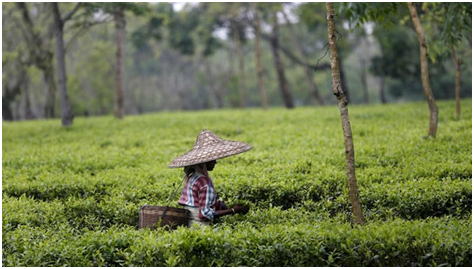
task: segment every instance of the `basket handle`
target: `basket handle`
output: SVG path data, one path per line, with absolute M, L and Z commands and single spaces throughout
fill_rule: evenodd
M 174 192 L 170 198 L 168 203 L 166 207 L 163 212 L 163 214 L 161 218 L 164 219 L 165 216 L 171 202 L 176 195 L 177 191 L 180 189 L 181 185 L 178 185 L 178 187 Z M 186 174 L 183 179 L 183 183 L 184 183 L 187 177 L 186 178 Z

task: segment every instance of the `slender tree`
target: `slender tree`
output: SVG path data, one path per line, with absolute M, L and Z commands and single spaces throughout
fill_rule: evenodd
M 314 81 L 313 77 L 313 73 L 311 69 L 306 61 L 303 61 L 303 66 L 305 70 L 305 72 L 309 85 L 310 92 L 316 99 L 320 105 L 324 105 L 324 101 Z M 295 32 L 291 23 L 286 13 L 283 8 L 280 11 L 283 16 L 284 17 L 290 33 L 292 42 L 299 52 L 303 59 L 308 59 L 308 56 L 306 51 L 303 46 L 301 46 L 300 42 L 298 42 Z
M 472 24 L 472 3 L 427 3 L 423 5 L 423 9 L 429 11 L 424 14 L 425 19 L 434 24 L 443 25 L 441 33 L 441 40 L 445 47 L 437 50 L 435 49 L 431 50 L 430 57 L 432 60 L 444 52 L 451 49 L 451 45 L 455 45 L 464 38 L 470 40 L 470 36 Z M 417 34 L 420 50 L 420 67 L 423 92 L 427 101 L 430 113 L 428 137 L 436 137 L 438 125 L 438 109 L 431 88 L 428 70 L 428 65 L 427 44 L 424 36 L 424 32 L 416 7 L 412 2 L 407 3 L 412 23 Z M 397 3 L 346 3 L 342 5 L 345 6 L 347 16 L 358 26 L 367 21 L 375 21 L 382 24 L 386 16 L 397 12 L 398 8 L 402 3 Z
M 205 70 L 208 81 L 209 87 L 211 92 L 215 98 L 217 108 L 223 108 L 223 93 L 217 85 L 219 79 L 215 76 L 214 75 L 211 68 L 211 64 L 209 62 L 210 60 L 205 58 L 204 60 L 203 58 Z
M 437 132 L 438 122 L 438 108 L 434 97 L 431 88 L 429 77 L 428 69 L 427 46 L 426 41 L 424 35 L 423 28 L 419 19 L 418 14 L 416 8 L 412 2 L 408 2 L 407 4 L 410 12 L 410 16 L 414 26 L 416 33 L 417 33 L 420 47 L 420 54 L 421 76 L 424 94 L 427 100 L 430 113 L 430 121 L 429 125 L 428 136 L 435 137 Z
M 15 101 L 19 95 L 21 95 L 25 87 L 25 83 L 28 79 L 26 68 L 28 66 L 18 58 L 12 59 L 8 59 L 14 57 L 6 57 L 4 52 L 2 62 L 2 70 L 4 78 L 8 77 L 8 80 L 4 79 L 2 86 L 2 117 L 4 121 L 11 121 L 15 120 L 15 116 L 12 110 L 12 105 Z
M 124 54 L 125 50 L 124 49 L 126 33 L 125 31 L 126 23 L 124 9 L 122 6 L 119 5 L 114 8 L 113 13 L 115 25 L 116 37 L 115 35 L 116 41 L 116 79 L 115 95 L 114 110 L 114 114 L 115 118 L 119 119 L 123 119 L 124 114 L 123 112 L 124 96 L 123 98 L 124 84 Z
M 246 104 L 246 85 L 245 74 L 244 70 L 245 68 L 243 55 L 241 47 L 241 39 L 239 27 L 237 20 L 237 17 L 239 9 L 239 3 L 232 3 L 231 13 L 232 17 L 230 19 L 232 29 L 235 53 L 237 57 L 239 66 L 239 78 L 238 82 L 239 88 L 240 104 L 240 108 L 245 108 Z
M 361 57 L 360 60 L 360 66 L 361 64 L 360 71 L 360 77 L 362 85 L 363 97 L 363 102 L 367 104 L 369 103 L 368 88 L 367 78 L 366 69 L 366 61 L 364 57 Z
M 266 110 L 268 106 L 267 102 L 268 104 L 266 93 L 263 82 L 263 73 L 261 64 L 260 49 L 260 23 L 258 7 L 258 3 L 254 2 L 255 26 L 255 50 L 256 64 L 258 80 L 258 83 L 261 96 L 262 107 Z
M 56 40 L 56 48 L 57 70 L 57 75 L 58 85 L 60 96 L 60 104 L 61 110 L 62 126 L 68 126 L 72 125 L 74 116 L 67 92 L 67 79 L 65 59 L 65 53 L 63 35 L 64 26 L 67 21 L 76 13 L 80 6 L 80 3 L 76 4 L 76 5 L 65 17 L 61 17 L 57 1 L 50 4 L 53 12 L 54 22 L 54 29 Z
M 387 102 L 387 101 L 385 93 L 385 79 L 386 79 L 384 75 L 383 74 L 380 78 L 380 82 L 379 80 L 380 86 L 379 92 L 380 94 L 380 100 L 382 104 L 388 103 Z
M 240 106 L 241 108 L 245 108 L 246 104 L 246 97 L 245 82 L 244 61 L 242 54 L 240 38 L 239 30 L 237 25 L 236 18 L 237 17 L 234 17 L 231 22 L 233 31 L 233 38 L 235 46 L 235 55 L 237 56 L 239 65 L 239 86 Z
M 332 86 L 334 94 L 337 98 L 340 112 L 345 144 L 347 178 L 351 205 L 356 224 L 363 225 L 365 222 L 361 205 L 359 201 L 359 193 L 356 179 L 355 168 L 355 158 L 353 140 L 350 122 L 349 120 L 348 103 L 346 96 L 341 83 L 340 66 L 337 48 L 336 32 L 334 19 L 335 15 L 333 5 L 333 3 L 326 3 L 327 15 L 328 34 L 332 76 Z
M 23 83 L 24 85 L 23 90 L 23 94 L 25 102 L 25 118 L 28 120 L 36 118 L 32 110 L 31 106 L 29 90 L 29 77 L 25 77 L 25 79 Z
M 279 26 L 277 18 L 277 13 L 274 9 L 273 16 L 273 22 L 271 42 L 272 51 L 276 70 L 278 75 L 279 83 L 280 88 L 284 104 L 288 109 L 294 108 L 293 98 L 291 92 L 289 91 L 285 75 L 283 64 L 279 54 Z
M 453 63 L 455 67 L 456 76 L 455 77 L 455 90 L 456 110 L 456 116 L 458 120 L 460 117 L 460 88 L 461 76 L 460 72 L 461 60 L 456 58 L 456 54 L 455 52 L 454 45 L 451 45 L 451 55 Z
M 22 31 L 28 53 L 29 59 L 33 64 L 43 72 L 44 80 L 47 86 L 46 103 L 44 107 L 44 116 L 47 118 L 53 118 L 55 113 L 55 103 L 57 87 L 54 75 L 54 70 L 53 53 L 49 45 L 49 39 L 53 39 L 45 35 L 41 35 L 35 26 L 29 12 L 26 2 L 19 2 L 15 4 L 21 12 L 21 16 L 23 23 Z

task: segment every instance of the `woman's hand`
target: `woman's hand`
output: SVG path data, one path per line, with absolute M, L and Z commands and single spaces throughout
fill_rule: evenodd
M 245 214 L 249 211 L 249 207 L 247 206 L 245 206 L 237 204 L 232 207 L 235 211 L 235 213 L 240 213 Z
M 217 217 L 239 213 L 245 214 L 249 211 L 249 207 L 243 205 L 237 204 L 228 209 L 223 209 L 215 211 L 214 215 Z

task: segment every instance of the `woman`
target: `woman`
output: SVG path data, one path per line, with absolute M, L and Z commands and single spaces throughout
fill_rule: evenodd
M 232 214 L 248 212 L 248 208 L 240 205 L 235 205 L 229 208 L 219 199 L 215 190 L 212 180 L 209 176 L 208 171 L 213 171 L 218 159 L 242 153 L 253 148 L 253 147 L 245 143 L 235 141 L 223 140 L 213 133 L 207 130 L 203 130 L 198 136 L 192 150 L 174 159 L 168 167 L 173 168 L 184 167 L 185 177 L 186 182 L 182 192 L 182 194 L 178 203 L 183 206 L 190 212 L 188 225 L 191 226 L 195 223 L 203 225 L 208 225 L 217 217 Z

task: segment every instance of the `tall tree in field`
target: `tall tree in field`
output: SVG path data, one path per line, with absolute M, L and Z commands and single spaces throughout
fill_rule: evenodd
M 231 14 L 232 12 L 232 17 L 230 18 L 230 22 L 232 26 L 232 30 L 234 43 L 235 47 L 235 55 L 237 56 L 239 64 L 239 85 L 240 107 L 245 109 L 246 103 L 246 85 L 244 59 L 241 47 L 241 40 L 243 40 L 242 35 L 244 32 L 240 30 L 237 18 L 239 11 L 239 3 L 232 3 Z
M 355 163 L 354 148 L 351 127 L 349 119 L 348 106 L 347 98 L 341 85 L 340 68 L 337 47 L 336 32 L 334 19 L 335 15 L 333 5 L 332 3 L 326 3 L 327 15 L 328 34 L 332 76 L 332 85 L 333 91 L 338 101 L 340 112 L 345 144 L 346 160 L 347 178 L 351 205 L 356 224 L 363 225 L 365 222 L 361 206 L 359 200 L 359 193 L 356 179 L 355 168 Z
M 255 50 L 256 64 L 258 80 L 258 83 L 261 96 L 262 107 L 266 110 L 268 106 L 267 102 L 268 103 L 265 89 L 263 83 L 263 75 L 260 56 L 260 20 L 259 16 L 258 3 L 253 2 L 253 6 L 254 4 L 255 26 Z
M 26 46 L 19 46 L 19 43 L 26 37 L 17 29 L 23 29 L 20 25 L 19 20 L 15 19 L 16 9 L 16 5 L 12 3 L 2 3 L 2 76 L 2 117 L 4 121 L 12 121 L 16 118 L 11 107 L 22 93 L 22 88 L 27 76 L 27 71 L 29 64 L 26 62 L 29 60 L 28 49 Z
M 412 85 L 414 82 L 419 80 L 419 60 L 417 60 L 419 57 L 417 44 L 418 44 L 416 34 L 413 34 L 411 28 L 405 26 L 397 25 L 392 27 L 388 30 L 376 24 L 373 31 L 373 36 L 377 39 L 380 46 L 380 55 L 371 58 L 370 70 L 372 74 L 380 77 L 380 99 L 381 103 L 386 103 L 387 101 L 385 93 L 385 78 L 392 78 L 404 81 L 404 85 Z M 406 89 L 409 91 L 413 91 L 413 89 Z M 398 95 L 402 95 L 402 93 L 398 93 Z M 405 89 L 406 87 L 400 86 Z
M 64 17 L 61 16 L 57 2 L 53 2 L 51 5 L 53 13 L 54 21 L 54 29 L 56 40 L 56 48 L 57 70 L 57 75 L 58 85 L 60 96 L 60 104 L 61 110 L 62 126 L 68 126 L 72 125 L 74 116 L 72 110 L 67 91 L 67 79 L 65 59 L 65 50 L 63 36 L 64 25 L 77 11 L 79 9 L 80 3 L 76 4 L 76 6 Z
M 456 74 L 455 77 L 455 90 L 456 110 L 456 116 L 459 120 L 461 112 L 460 103 L 460 97 L 461 77 L 461 63 L 462 63 L 461 59 L 457 59 L 454 47 L 454 45 L 451 45 L 451 55 L 452 59 L 455 69 Z
M 456 117 L 460 118 L 461 110 L 460 105 L 461 71 L 462 57 L 458 58 L 456 55 L 456 47 L 461 43 L 462 39 L 467 39 L 470 43 L 470 39 L 472 30 L 472 3 L 449 2 L 451 3 L 424 3 L 422 7 L 425 12 L 425 15 L 430 23 L 433 22 L 443 29 L 441 33 L 441 40 L 444 46 L 445 50 L 450 52 L 455 69 L 455 89 L 456 111 Z
M 420 48 L 420 54 L 421 76 L 423 88 L 424 93 L 427 100 L 430 112 L 430 121 L 429 125 L 428 136 L 435 137 L 437 132 L 438 122 L 438 108 L 434 97 L 431 88 L 429 77 L 428 69 L 427 46 L 426 41 L 424 35 L 423 28 L 419 19 L 418 14 L 416 8 L 412 2 L 407 3 L 410 13 L 411 18 L 416 32 L 418 36 Z
M 42 35 L 39 31 L 32 19 L 26 3 L 24 2 L 17 2 L 16 5 L 21 13 L 22 22 L 23 27 L 21 27 L 27 50 L 29 58 L 29 61 L 42 71 L 45 82 L 47 86 L 46 103 L 44 107 L 44 116 L 47 118 L 53 118 L 55 113 L 55 102 L 57 89 L 54 73 L 53 52 L 50 47 L 50 40 L 53 39 L 46 34 Z
M 17 98 L 17 96 L 22 94 L 22 93 L 26 87 L 25 83 L 27 80 L 27 69 L 26 71 L 28 65 L 22 62 L 21 58 L 16 55 L 21 51 L 9 52 L 4 51 L 2 55 L 2 79 L 3 77 L 2 86 L 2 117 L 4 121 L 14 121 L 14 115 L 11 107 Z M 7 44 L 4 43 L 6 39 L 4 34 L 3 45 L 3 50 Z M 2 25 L 5 26 L 5 23 Z
M 241 50 L 240 37 L 239 30 L 237 25 L 236 18 L 234 17 L 231 22 L 233 31 L 233 37 L 235 48 L 235 55 L 237 56 L 239 64 L 239 85 L 240 107 L 244 109 L 246 105 L 245 78 L 244 65 L 244 61 Z
M 280 88 L 284 104 L 288 109 L 294 108 L 293 98 L 291 92 L 289 91 L 287 81 L 285 75 L 283 64 L 279 54 L 280 47 L 279 38 L 279 25 L 277 17 L 277 11 L 274 6 L 273 17 L 273 24 L 272 29 L 271 44 L 272 50 L 275 66 L 277 72 L 279 83 Z
M 430 112 L 430 119 L 429 124 L 428 137 L 436 137 L 438 122 L 438 108 L 431 89 L 428 70 L 427 45 L 424 35 L 423 29 L 416 8 L 412 2 L 407 3 L 411 19 L 418 37 L 420 52 L 420 61 L 421 77 L 423 88 L 423 92 L 426 98 Z M 351 19 L 356 21 L 356 26 L 359 27 L 363 23 L 370 20 L 375 21 L 382 22 L 386 15 L 396 12 L 400 3 L 345 3 L 347 16 Z
M 124 9 L 122 6 L 116 6 L 113 11 L 113 15 L 115 24 L 116 37 L 116 86 L 115 91 L 114 114 L 115 118 L 122 119 L 124 115 L 123 108 L 124 99 L 123 95 L 124 87 L 124 51 L 126 33 L 125 31 L 126 23 Z
M 313 78 L 313 73 L 306 60 L 304 60 L 303 65 L 308 82 L 310 90 L 311 95 L 313 95 L 321 106 L 322 105 L 324 104 L 324 100 L 320 94 L 318 89 L 315 84 Z M 283 7 L 280 11 L 284 18 L 288 27 L 292 42 L 299 52 L 303 59 L 308 59 L 308 56 L 306 51 L 304 48 L 297 39 L 296 34 L 293 28 L 293 26 L 284 10 L 284 8 Z
M 124 115 L 124 89 L 126 84 L 125 75 L 124 60 L 126 40 L 126 20 L 125 11 L 132 11 L 134 15 L 144 15 L 148 10 L 148 6 L 140 3 L 86 3 L 85 8 L 89 11 L 89 16 L 93 16 L 96 12 L 104 12 L 112 15 L 115 26 L 115 42 L 116 46 L 115 75 L 115 86 L 114 109 L 114 117 L 118 119 L 123 119 Z

